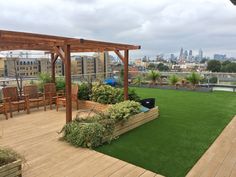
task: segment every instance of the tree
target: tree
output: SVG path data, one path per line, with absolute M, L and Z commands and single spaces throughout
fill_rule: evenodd
M 137 75 L 133 81 L 133 84 L 139 86 L 139 88 L 142 84 L 143 80 L 143 76 L 142 75 L 138 75 L 138 77 Z
M 171 75 L 169 79 L 169 83 L 174 86 L 176 86 L 177 89 L 177 85 L 176 85 L 179 80 L 178 76 L 174 75 Z
M 193 88 L 194 90 L 195 88 L 197 83 L 198 84 L 202 79 L 202 77 L 198 74 L 194 72 L 192 73 L 190 74 L 192 75 L 187 76 L 186 79 L 192 84 Z
M 217 60 L 210 60 L 207 64 L 207 70 L 209 71 L 216 72 L 220 72 L 221 70 L 221 62 Z
M 169 67 L 166 65 L 162 63 L 160 63 L 157 65 L 157 69 L 160 71 L 169 71 Z
M 152 70 L 148 73 L 148 79 L 152 80 L 151 81 L 151 83 L 152 85 L 156 85 L 157 81 L 160 77 L 161 75 L 159 72 Z
M 148 69 L 152 70 L 156 69 L 156 65 L 154 63 L 150 63 L 148 66 Z

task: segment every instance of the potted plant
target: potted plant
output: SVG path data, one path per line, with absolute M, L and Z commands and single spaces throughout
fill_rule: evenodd
M 0 176 L 8 176 L 21 177 L 22 175 L 22 162 L 23 158 L 17 153 L 14 151 L 10 149 L 0 147 Z

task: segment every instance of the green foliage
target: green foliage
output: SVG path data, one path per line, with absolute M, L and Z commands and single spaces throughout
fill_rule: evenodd
M 43 88 L 45 83 L 49 83 L 53 81 L 52 80 L 51 77 L 49 73 L 40 73 L 38 77 L 39 83 L 39 85 L 38 86 L 40 91 L 43 91 Z
M 231 63 L 230 61 L 226 61 L 222 63 L 221 71 L 223 72 L 227 72 L 231 73 L 236 72 L 236 63 Z
M 70 123 L 65 125 L 65 126 L 63 129 L 64 133 L 64 137 L 63 138 L 70 143 L 76 146 L 81 147 L 87 147 L 89 148 L 96 147 L 102 144 L 102 140 L 105 130 L 105 128 L 100 124 L 96 122 L 92 123 L 93 122 L 89 123 L 84 122 L 82 123 L 77 121 L 73 121 Z
M 217 83 L 218 80 L 217 77 L 212 77 L 209 79 L 209 83 Z
M 108 108 L 108 113 L 110 117 L 110 118 L 115 120 L 115 122 L 124 121 L 128 120 L 129 117 L 136 114 L 140 112 L 140 103 L 133 101 L 123 101 L 125 102 L 118 103 Z
M 143 81 L 144 81 L 144 79 L 142 75 L 138 75 L 134 78 L 133 83 L 133 84 L 137 86 L 141 86 Z
M 128 96 L 129 100 L 139 102 L 141 99 L 138 95 L 134 89 L 129 89 L 128 92 Z
M 56 89 L 57 91 L 61 90 L 65 90 L 66 82 L 65 84 L 65 79 L 62 77 L 60 77 L 56 79 Z
M 123 99 L 123 94 L 122 90 L 118 88 L 114 88 L 108 85 L 100 84 L 95 84 L 92 89 L 91 100 L 97 102 L 104 104 L 114 104 L 122 101 Z
M 157 69 L 160 71 L 169 71 L 170 70 L 168 66 L 162 63 L 160 63 L 157 65 Z
M 221 70 L 221 62 L 217 60 L 210 60 L 209 62 L 208 60 L 207 67 L 208 72 L 209 71 L 216 72 L 220 72 Z
M 111 106 L 105 113 L 101 113 L 97 115 L 90 117 L 82 118 L 77 116 L 71 123 L 65 125 L 62 130 L 63 134 L 63 139 L 72 144 L 79 147 L 86 147 L 91 148 L 96 147 L 102 144 L 104 139 L 107 138 L 110 140 L 113 138 L 113 134 L 116 122 L 125 122 L 131 116 L 140 112 L 140 104 L 136 102 L 132 101 L 125 101 Z
M 187 76 L 186 79 L 194 86 L 199 83 L 202 79 L 202 77 L 198 74 L 194 72 L 192 73 L 190 74 L 192 75 Z
M 148 66 L 148 69 L 151 70 L 155 70 L 157 67 L 154 63 L 150 63 Z
M 171 75 L 169 79 L 169 82 L 170 84 L 175 86 L 179 80 L 178 76 L 176 75 Z
M 19 159 L 23 159 L 22 158 L 19 154 L 14 151 L 10 149 L 0 148 L 0 166 L 2 166 L 15 161 Z
M 78 97 L 80 100 L 89 100 L 90 98 L 90 96 L 92 92 L 92 84 L 87 82 L 86 83 L 84 82 L 81 84 L 79 84 L 79 88 Z
M 155 85 L 160 77 L 161 77 L 161 74 L 159 72 L 152 70 L 148 73 L 147 77 L 151 82 L 151 84 Z

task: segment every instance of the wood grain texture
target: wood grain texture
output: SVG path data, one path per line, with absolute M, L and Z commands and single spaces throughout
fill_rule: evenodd
M 189 172 L 186 177 L 235 177 L 236 175 L 236 121 L 236 116 L 235 116 L 222 132 L 220 135 L 210 147 L 199 160 L 195 165 Z
M 29 114 L 20 113 L 15 115 L 15 117 L 8 120 L 0 120 L 0 145 L 12 148 L 25 157 L 26 162 L 23 166 L 23 177 L 65 177 L 65 176 L 72 177 L 87 177 L 100 176 L 104 177 L 113 176 L 134 176 L 132 177 L 141 176 L 155 176 L 156 174 L 136 166 L 112 157 L 103 154 L 89 149 L 80 148 L 76 148 L 63 141 L 57 139 L 61 136 L 56 132 L 60 131 L 65 122 L 64 118 L 65 116 L 65 111 L 50 110 L 45 112 L 40 107 L 40 110 L 35 109 Z M 76 111 L 74 111 L 72 116 L 76 116 Z

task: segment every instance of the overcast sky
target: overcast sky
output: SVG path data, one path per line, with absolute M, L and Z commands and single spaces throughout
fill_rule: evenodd
M 0 0 L 0 29 L 23 31 L 67 36 L 110 41 L 137 44 L 142 46 L 142 50 L 135 52 L 131 52 L 133 57 L 141 57 L 145 55 L 152 56 L 162 53 L 178 53 L 181 47 L 194 50 L 194 54 L 197 54 L 198 49 L 202 48 L 205 55 L 211 56 L 214 53 L 221 53 L 236 57 L 236 7 L 231 4 L 229 0 L 134 0 L 37 0 Z

